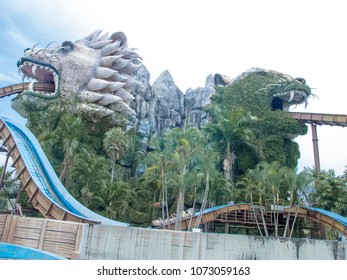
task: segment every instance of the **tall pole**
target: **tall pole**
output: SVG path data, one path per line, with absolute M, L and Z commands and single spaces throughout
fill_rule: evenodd
M 314 157 L 314 161 L 315 167 L 318 173 L 320 173 L 320 163 L 319 152 L 318 143 L 317 130 L 317 126 L 315 124 L 311 124 L 312 136 L 313 147 Z

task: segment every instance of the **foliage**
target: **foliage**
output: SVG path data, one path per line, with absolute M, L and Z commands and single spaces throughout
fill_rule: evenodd
M 91 199 L 91 207 L 97 210 L 108 218 L 113 219 L 127 221 L 127 214 L 132 205 L 137 198 L 134 190 L 130 187 L 129 183 L 122 181 L 118 181 L 111 182 L 105 182 L 95 195 Z
M 343 176 L 337 176 L 334 170 L 330 169 L 319 172 L 315 169 L 307 169 L 310 173 L 312 177 L 312 181 L 313 185 L 311 191 L 308 196 L 309 200 L 309 204 L 313 207 L 317 207 L 339 214 L 343 216 L 347 216 L 347 184 L 346 169 Z
M 290 168 L 295 168 L 300 155 L 298 146 L 293 140 L 296 136 L 306 134 L 307 132 L 307 127 L 290 117 L 287 112 L 278 110 L 271 110 L 272 92 L 268 85 L 276 83 L 280 77 L 264 71 L 263 73 L 254 73 L 250 74 L 245 78 L 233 83 L 227 87 L 218 87 L 215 94 L 211 98 L 211 105 L 208 110 L 211 118 L 209 127 L 214 129 L 213 134 L 217 141 L 218 137 L 222 139 L 230 129 L 236 132 L 230 135 L 235 144 L 232 150 L 236 155 L 236 161 L 234 173 L 239 176 L 245 173 L 247 169 L 252 168 L 260 161 L 265 160 L 269 162 L 278 161 L 282 166 L 286 166 Z M 221 121 L 221 117 L 225 119 L 232 115 L 235 115 L 225 127 Z M 249 120 L 242 126 L 243 120 L 248 117 Z
M 1 178 L 0 185 L 0 209 L 7 205 L 7 200 L 11 198 L 13 198 L 12 199 L 16 197 L 16 191 L 17 193 L 19 187 L 19 183 L 13 175 L 13 174 L 15 170 L 7 171 L 8 170 L 4 166 L 0 166 L 0 180 Z
M 108 181 L 111 176 L 109 170 L 109 166 L 108 162 L 104 157 L 98 156 L 90 156 L 85 154 L 81 154 L 76 156 L 70 177 L 69 176 L 70 188 L 71 193 L 85 205 L 88 206 L 93 195 L 97 194 L 104 184 L 105 181 Z
M 103 141 L 103 146 L 105 150 L 107 155 L 110 159 L 112 163 L 111 180 L 112 183 L 114 179 L 115 166 L 117 160 L 118 161 L 125 156 L 127 150 L 130 144 L 130 139 L 121 128 L 117 127 L 115 127 L 106 132 L 105 137 Z
M 193 128 L 178 129 L 178 128 L 153 138 L 151 145 L 156 149 L 150 153 L 146 157 L 147 168 L 144 174 L 140 179 L 144 186 L 151 189 L 154 196 L 153 202 L 160 200 L 160 214 L 163 219 L 167 218 L 170 214 L 177 213 L 177 217 L 186 208 L 193 208 L 196 210 L 202 210 L 206 207 L 216 203 L 225 203 L 231 199 L 231 187 L 224 178 L 223 173 L 218 169 L 219 159 L 219 152 L 215 151 L 209 140 L 210 140 L 204 131 Z

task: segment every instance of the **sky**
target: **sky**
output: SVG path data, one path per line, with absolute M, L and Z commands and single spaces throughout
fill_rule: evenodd
M 252 67 L 258 67 L 275 70 L 296 77 L 303 77 L 319 98 L 311 98 L 306 109 L 302 104 L 291 111 L 305 112 L 347 114 L 347 92 L 345 82 L 347 78 L 347 8 L 343 0 L 317 1 L 292 0 L 288 1 L 274 0 L 211 0 L 177 0 L 173 1 L 157 0 L 100 0 L 96 1 L 62 0 L 1 0 L 0 5 L 0 87 L 21 82 L 15 65 L 25 49 L 39 43 L 44 47 L 50 42 L 75 41 L 98 29 L 111 33 L 122 30 L 128 37 L 129 47 L 137 48 L 137 52 L 143 59 L 143 63 L 151 74 L 151 84 L 165 70 L 169 71 L 178 87 L 184 92 L 189 88 L 204 86 L 206 77 L 210 74 L 221 73 L 233 78 Z M 333 169 L 340 175 L 347 164 L 347 151 L 346 146 L 347 128 L 324 126 L 319 126 L 318 133 L 321 167 L 326 170 Z M 301 157 L 298 164 L 299 171 L 306 167 L 314 167 L 311 129 L 307 135 L 296 138 L 300 147 Z M 0 99 L 0 115 L 21 119 L 10 107 L 10 98 Z M 4 156 L 0 154 L 0 163 Z

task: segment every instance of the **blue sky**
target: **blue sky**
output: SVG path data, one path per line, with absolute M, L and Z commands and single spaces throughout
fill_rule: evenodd
M 347 114 L 346 90 L 347 66 L 347 10 L 343 0 L 313 1 L 245 0 L 241 1 L 225 0 L 179 0 L 173 1 L 151 0 L 146 1 L 136 0 L 119 1 L 115 0 L 82 1 L 74 0 L 1 0 L 0 8 L 0 87 L 20 82 L 16 64 L 24 49 L 40 42 L 42 47 L 53 41 L 60 43 L 66 40 L 75 41 L 100 28 L 106 32 L 125 31 L 131 47 L 136 47 L 150 73 L 152 82 L 165 70 L 169 70 L 179 88 L 184 92 L 189 87 L 194 88 L 204 85 L 206 77 L 210 74 L 219 73 L 234 77 L 252 66 L 276 70 L 297 77 L 304 77 L 308 85 L 314 88 L 319 99 L 311 99 L 307 109 L 299 106 L 295 111 Z M 322 169 L 334 168 L 340 175 L 347 163 L 347 151 L 345 143 L 347 136 L 347 129 L 336 127 L 318 127 L 318 134 Z M 297 138 L 302 155 L 299 164 L 299 170 L 306 166 L 313 166 L 312 140 L 310 132 L 306 136 Z M 0 114 L 16 118 L 20 117 L 11 109 L 9 99 L 0 99 Z

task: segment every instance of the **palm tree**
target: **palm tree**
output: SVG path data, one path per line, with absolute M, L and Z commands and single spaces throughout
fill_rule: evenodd
M 343 176 L 337 176 L 334 170 L 322 170 L 319 174 L 316 169 L 308 169 L 312 177 L 313 185 L 313 191 L 309 196 L 310 201 L 313 206 L 325 209 L 326 210 L 334 212 L 343 216 L 347 216 L 347 195 L 346 178 Z
M 160 207 L 162 212 L 162 219 L 165 220 L 169 215 L 168 189 L 168 178 L 170 170 L 172 170 L 174 163 L 171 158 L 171 153 L 169 153 L 167 149 L 163 149 L 160 147 L 160 143 L 163 139 L 159 136 L 151 143 L 155 145 L 155 150 L 147 155 L 146 160 L 147 164 L 149 165 L 145 172 L 143 176 L 143 181 L 151 184 L 154 180 L 158 186 L 160 186 L 161 190 L 160 199 L 161 203 Z
M 208 199 L 210 188 L 211 181 L 213 182 L 218 176 L 218 172 L 216 168 L 216 166 L 218 159 L 218 154 L 214 151 L 213 151 L 211 147 L 207 146 L 203 146 L 205 147 L 199 147 L 202 148 L 201 151 L 199 158 L 199 162 L 197 166 L 198 171 L 202 174 L 203 178 L 203 180 L 205 183 L 204 193 L 200 210 L 200 214 L 196 222 L 195 227 L 199 226 L 203 211 L 205 210 Z
M 242 108 L 236 108 L 231 111 L 221 113 L 216 107 L 212 112 L 212 120 L 207 127 L 207 130 L 225 150 L 224 169 L 225 178 L 229 180 L 233 180 L 234 174 L 234 166 L 237 155 L 237 146 L 242 143 L 246 145 L 256 152 L 260 158 L 264 159 L 265 157 L 257 143 L 255 135 L 249 125 L 257 120 Z
M 93 156 L 82 154 L 77 156 L 71 171 L 71 190 L 75 197 L 82 199 L 82 203 L 87 207 L 89 203 L 94 194 L 98 193 L 104 184 L 105 180 L 110 177 L 107 160 L 103 157 L 99 156 Z
M 269 189 L 269 170 L 271 165 L 267 163 L 262 162 L 257 164 L 255 168 L 247 170 L 247 171 L 244 177 L 241 181 L 237 182 L 237 185 L 243 185 L 246 189 L 246 198 L 250 198 L 253 210 L 255 207 L 253 202 L 256 201 L 258 205 L 265 236 L 269 236 L 269 235 L 265 218 L 264 209 L 263 205 L 264 205 L 266 200 L 271 192 Z M 256 222 L 260 231 L 255 210 L 252 211 L 255 216 Z
M 62 166 L 59 178 L 64 185 L 66 179 L 68 176 L 71 168 L 75 159 L 76 152 L 81 152 L 88 153 L 91 147 L 84 144 L 87 137 L 86 131 L 81 118 L 70 115 L 65 115 L 67 116 L 62 117 L 60 124 L 54 132 L 54 136 L 61 142 L 63 154 L 64 154 L 63 159 Z
M 204 137 L 201 131 L 194 128 L 189 128 L 188 130 L 187 126 L 182 130 L 178 130 L 174 132 L 173 136 L 176 141 L 176 147 L 175 152 L 173 156 L 174 161 L 175 161 L 178 174 L 178 190 L 179 188 L 177 203 L 177 213 L 176 220 L 175 229 L 180 229 L 181 219 L 182 213 L 184 208 L 185 194 L 188 178 L 193 176 L 194 163 L 199 156 L 200 146 L 203 142 Z
M 292 169 L 286 168 L 283 179 L 284 179 L 284 183 L 287 187 L 287 189 L 290 195 L 289 198 L 289 210 L 295 201 L 295 199 L 299 199 L 299 193 L 303 193 L 302 192 L 311 182 L 311 178 L 309 173 L 305 170 L 297 174 L 297 170 L 296 169 Z M 283 234 L 283 238 L 287 236 L 288 229 L 290 216 L 290 212 L 288 212 L 285 227 Z M 290 238 L 292 234 L 294 226 L 297 217 L 297 213 L 296 211 L 294 221 L 292 225 L 292 228 L 290 232 L 289 237 Z
M 103 146 L 108 156 L 111 160 L 111 182 L 114 182 L 115 168 L 116 161 L 119 161 L 124 156 L 129 145 L 129 139 L 126 134 L 121 128 L 117 127 L 115 127 L 106 132 L 105 137 L 103 142 Z
M 93 196 L 91 206 L 102 211 L 107 218 L 114 219 L 120 219 L 125 220 L 127 212 L 136 199 L 136 193 L 127 182 L 117 180 L 113 182 L 105 182 L 105 183 L 100 190 L 97 195 Z
M 264 182 L 267 187 L 266 192 L 269 192 L 271 189 L 272 202 L 274 206 L 274 214 L 273 212 L 274 217 L 275 237 L 278 237 L 278 231 L 279 211 L 278 206 L 280 203 L 280 188 L 282 183 L 282 179 L 284 175 L 284 170 L 280 165 L 278 162 L 273 162 L 269 163 L 265 162 L 262 162 L 257 165 L 261 168 L 261 173 L 262 171 L 265 182 Z M 268 196 L 268 193 L 265 195 Z

